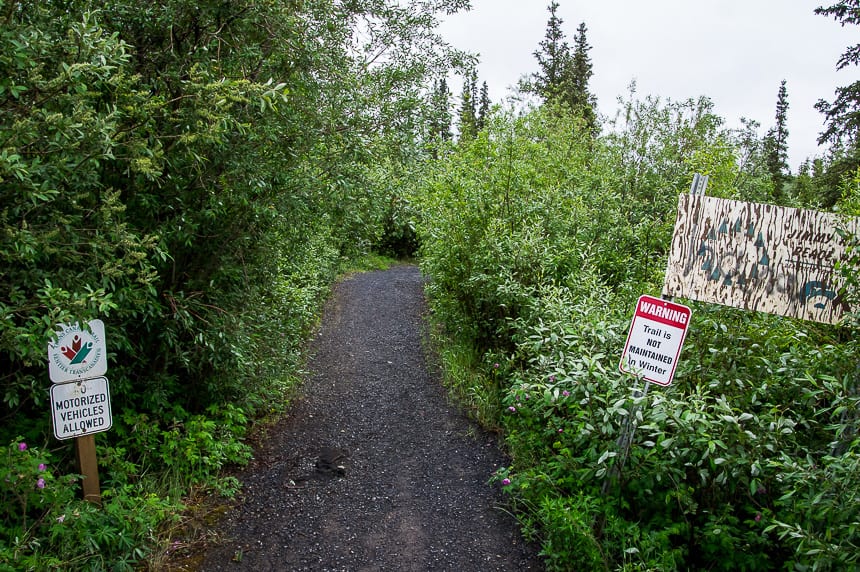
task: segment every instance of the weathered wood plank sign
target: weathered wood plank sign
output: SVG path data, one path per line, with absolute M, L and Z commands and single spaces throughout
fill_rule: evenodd
M 826 323 L 837 323 L 844 313 L 851 310 L 839 294 L 842 283 L 834 265 L 845 257 L 846 243 L 838 229 L 855 235 L 858 231 L 858 219 L 829 213 L 685 194 L 679 197 L 678 211 L 663 290 L 663 296 L 673 296 Z

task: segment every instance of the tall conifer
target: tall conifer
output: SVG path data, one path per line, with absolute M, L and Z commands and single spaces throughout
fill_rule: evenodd
M 587 27 L 583 21 L 579 26 L 574 41 L 574 51 L 570 68 L 566 74 L 568 78 L 565 85 L 566 99 L 572 109 L 583 117 L 589 130 L 593 133 L 596 128 L 595 99 L 589 90 L 588 84 L 593 74 L 593 66 L 588 53 L 591 49 L 586 37 Z
M 778 199 L 782 197 L 784 185 L 787 181 L 789 172 L 788 159 L 788 146 L 787 111 L 789 106 L 787 94 L 786 80 L 782 80 L 778 92 L 775 119 L 775 126 L 769 130 L 765 140 L 765 159 L 773 186 L 773 198 Z
M 567 70 L 570 63 L 570 49 L 565 39 L 562 27 L 563 21 L 557 14 L 559 3 L 553 0 L 548 7 L 550 14 L 544 39 L 540 43 L 540 49 L 533 53 L 541 70 L 533 75 L 532 91 L 541 96 L 546 101 L 553 99 L 561 93 Z
M 860 79 L 847 86 L 836 88 L 836 98 L 831 104 L 821 99 L 816 105 L 816 109 L 825 114 L 827 129 L 819 136 L 819 143 L 831 142 L 837 144 L 846 144 L 856 147 L 860 141 Z M 860 0 L 845 0 L 828 7 L 819 7 L 814 10 L 816 14 L 834 17 L 843 27 L 847 24 L 860 25 Z M 848 48 L 841 56 L 837 63 L 837 70 L 841 70 L 847 67 L 860 65 L 860 43 Z
M 839 189 L 844 177 L 853 175 L 860 166 L 860 79 L 846 86 L 835 89 L 835 98 L 831 103 L 820 99 L 814 107 L 825 116 L 825 130 L 819 135 L 818 144 L 831 143 L 831 158 L 825 176 L 827 186 L 831 191 L 824 197 L 823 206 L 832 206 L 840 196 Z M 860 0 L 844 0 L 827 7 L 819 7 L 815 9 L 815 14 L 834 17 L 842 25 L 860 25 Z M 860 65 L 860 43 L 848 47 L 837 62 L 836 70 L 841 70 L 847 67 Z
M 444 77 L 435 82 L 432 103 L 431 134 L 434 139 L 441 141 L 449 141 L 452 137 L 451 126 L 450 93 L 446 80 Z
M 540 71 L 531 75 L 531 82 L 524 86 L 525 90 L 535 93 L 543 98 L 545 102 L 561 103 L 574 113 L 583 117 L 588 131 L 596 134 L 597 124 L 595 109 L 595 99 L 589 91 L 588 84 L 593 73 L 592 64 L 589 54 L 591 48 L 586 38 L 587 28 L 584 22 L 579 25 L 574 41 L 573 53 L 565 39 L 562 27 L 563 21 L 557 14 L 559 3 L 553 0 L 548 7 L 550 14 L 544 39 L 540 44 L 540 49 L 534 52 Z
M 477 72 L 473 70 L 467 74 L 464 79 L 461 97 L 461 104 L 459 112 L 459 120 L 460 140 L 467 140 L 472 139 L 476 136 L 478 128 L 477 125 L 476 102 L 477 86 Z
M 489 114 L 489 110 L 491 103 L 489 96 L 488 85 L 486 81 L 484 81 L 480 91 L 480 98 L 478 106 L 477 119 L 477 126 L 478 130 L 482 130 L 486 125 L 486 121 Z

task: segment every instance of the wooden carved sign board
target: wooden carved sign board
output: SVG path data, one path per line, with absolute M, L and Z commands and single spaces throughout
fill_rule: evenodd
M 679 197 L 678 211 L 663 290 L 663 296 L 674 296 L 825 323 L 836 323 L 850 309 L 839 294 L 842 284 L 835 266 L 846 254 L 846 242 L 838 230 L 854 235 L 858 232 L 858 219 L 829 213 L 685 194 Z

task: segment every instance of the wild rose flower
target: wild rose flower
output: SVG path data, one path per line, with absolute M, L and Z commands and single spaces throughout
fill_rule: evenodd
M 514 406 L 509 406 L 509 411 L 514 412 L 516 412 L 516 407 Z
M 19 451 L 23 451 L 27 450 L 28 447 L 26 443 L 25 442 L 21 442 L 18 446 Z
M 556 379 L 554 375 L 550 375 L 549 377 L 549 381 L 551 382 L 555 382 Z
M 562 394 L 564 397 L 568 397 L 570 394 L 571 393 L 567 390 L 564 390 L 562 393 Z
M 37 481 L 36 486 L 40 489 L 46 488 L 45 487 L 46 484 L 44 479 L 43 478 L 39 478 Z
M 511 484 L 511 482 L 509 478 L 504 478 L 502 481 L 502 485 L 505 486 L 507 486 Z
M 46 466 L 44 463 L 40 463 L 38 466 L 38 470 L 40 471 L 44 471 L 46 470 Z
M 756 523 L 757 522 L 760 522 L 762 517 L 761 513 L 757 513 L 754 519 Z
M 500 366 L 500 364 L 498 363 L 494 363 L 493 366 L 494 369 L 498 369 Z

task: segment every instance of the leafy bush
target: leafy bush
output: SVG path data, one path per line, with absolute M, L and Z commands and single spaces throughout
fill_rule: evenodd
M 517 510 L 527 534 L 541 541 L 548 568 L 555 570 L 772 570 L 778 568 L 837 570 L 857 567 L 857 498 L 857 347 L 852 330 L 691 302 L 694 317 L 672 387 L 647 387 L 617 368 L 637 296 L 660 291 L 678 192 L 685 192 L 692 166 L 711 175 L 711 190 L 718 195 L 749 200 L 769 195 L 754 165 L 735 162 L 740 155 L 755 161 L 754 145 L 721 128 L 706 99 L 677 103 L 650 99 L 627 102 L 627 113 L 612 124 L 613 132 L 595 139 L 580 134 L 576 121 L 547 108 L 520 115 L 498 112 L 484 132 L 450 150 L 416 190 L 424 270 L 433 278 L 427 288 L 435 315 L 449 341 L 468 348 L 443 350 L 443 355 L 472 356 L 459 392 L 483 395 L 472 403 L 499 405 L 489 424 L 502 427 L 513 463 L 495 475 Z
M 177 504 L 129 485 L 105 490 L 103 510 L 85 501 L 75 500 L 79 475 L 60 475 L 50 453 L 17 440 L 7 447 L 5 463 L 0 476 L 0 506 L 3 510 L 0 528 L 0 570 L 31 570 L 50 569 L 133 570 L 146 555 L 146 547 L 154 542 L 153 532 L 178 508 Z
M 44 491 L 4 491 L 4 534 L 10 534 L 1 562 L 17 568 L 125 569 L 140 561 L 190 486 L 208 486 L 227 494 L 235 493 L 236 481 L 217 476 L 226 465 L 246 462 L 250 452 L 243 439 L 254 420 L 282 409 L 300 375 L 303 345 L 339 268 L 376 245 L 409 243 L 409 211 L 385 173 L 406 172 L 421 158 L 420 121 L 429 100 L 421 87 L 462 58 L 436 35 L 437 14 L 462 8 L 462 0 L 410 4 L 320 1 L 300 2 L 110 0 L 94 12 L 86 1 L 0 0 L 0 319 L 0 441 L 47 442 L 50 437 L 44 353 L 57 323 L 105 321 L 114 428 L 98 438 L 105 499 L 104 512 L 70 501 L 76 490 L 64 480 Z M 52 475 L 74 472 L 69 442 L 54 447 Z M 368 67 L 369 54 L 389 54 Z M 48 497 L 62 487 L 69 496 Z M 356 41 L 358 31 L 373 39 Z

